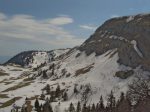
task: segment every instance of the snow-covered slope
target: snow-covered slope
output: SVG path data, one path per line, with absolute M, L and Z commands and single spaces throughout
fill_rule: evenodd
M 149 70 L 149 66 L 147 66 L 144 60 L 149 60 L 150 53 L 148 52 L 150 48 L 148 43 L 150 42 L 148 36 L 150 27 L 146 24 L 150 23 L 150 15 L 139 15 L 132 17 L 128 17 L 116 18 L 108 21 L 103 25 L 97 29 L 95 33 L 79 47 L 72 48 L 71 50 L 65 52 L 60 50 L 56 50 L 51 53 L 47 52 L 45 53 L 41 52 L 35 53 L 32 63 L 27 64 L 34 67 L 47 60 L 45 65 L 33 71 L 27 67 L 26 69 L 17 67 L 7 66 L 0 66 L 1 71 L 9 74 L 10 75 L 0 76 L 0 94 L 6 94 L 9 98 L 3 98 L 0 102 L 0 111 L 6 112 L 10 110 L 12 105 L 5 107 L 1 108 L 7 101 L 15 97 L 22 97 L 15 101 L 16 105 L 21 106 L 24 102 L 26 97 L 32 98 L 31 101 L 33 106 L 35 100 L 34 96 L 38 96 L 42 93 L 42 89 L 48 84 L 50 85 L 51 91 L 55 91 L 58 84 L 60 85 L 60 89 L 68 94 L 68 100 L 63 102 L 62 98 L 58 98 L 55 102 L 52 102 L 54 112 L 58 112 L 58 107 L 60 112 L 64 112 L 68 107 L 71 101 L 75 106 L 79 100 L 82 104 L 86 102 L 88 104 L 97 103 L 101 95 L 103 96 L 105 105 L 109 94 L 112 90 L 114 94 L 117 98 L 119 97 L 121 92 L 126 92 L 128 90 L 128 86 L 137 75 L 141 77 L 150 74 L 147 70 Z M 76 87 L 78 91 L 77 93 L 74 93 L 74 87 Z M 45 97 L 51 97 L 51 95 L 46 95 L 44 90 Z M 54 57 L 49 58 L 48 54 L 50 54 Z M 18 89 L 18 85 L 23 85 L 20 87 Z M 40 103 L 43 103 L 43 100 L 40 100 Z M 140 41 L 144 39 L 147 41 Z M 138 31 L 139 35 L 136 35 Z M 60 102 L 60 105 L 57 103 Z
M 64 56 L 63 59 L 54 61 L 52 62 L 55 63 L 55 72 L 53 76 L 50 74 L 52 70 L 49 69 L 49 66 L 53 63 L 50 63 L 42 68 L 42 70 L 47 70 L 48 79 L 44 79 L 43 80 L 42 75 L 33 80 L 26 81 L 27 78 L 33 76 L 30 74 L 34 74 L 38 72 L 32 72 L 32 71 L 28 69 L 18 68 L 19 67 L 5 66 L 6 67 L 1 66 L 0 69 L 11 75 L 7 76 L 3 76 L 0 81 L 1 82 L 0 91 L 0 96 L 1 94 L 5 94 L 10 98 L 3 98 L 1 101 L 2 104 L 11 99 L 15 97 L 21 97 L 20 99 L 16 101 L 15 105 L 21 106 L 24 102 L 26 97 L 34 97 L 39 95 L 43 92 L 41 91 L 48 83 L 54 91 L 58 84 L 59 84 L 61 89 L 65 89 L 66 92 L 67 90 L 68 97 L 68 101 L 63 102 L 65 101 L 59 100 L 56 102 L 52 103 L 53 107 L 57 106 L 58 102 L 62 102 L 61 103 L 60 107 L 62 112 L 66 109 L 67 109 L 69 104 L 72 102 L 76 105 L 77 101 L 81 101 L 82 105 L 86 100 L 87 104 L 97 103 L 98 102 L 101 95 L 103 96 L 106 105 L 107 96 L 110 92 L 111 90 L 113 91 L 115 96 L 118 97 L 120 94 L 120 92 L 126 92 L 128 89 L 128 85 L 137 74 L 138 73 L 147 74 L 143 70 L 138 68 L 134 69 L 131 68 L 117 63 L 118 58 L 118 54 L 116 51 L 117 49 L 110 50 L 105 53 L 104 54 L 99 56 L 95 56 L 95 53 L 92 54 L 88 56 L 83 52 L 78 51 L 80 50 L 74 49 L 74 51 L 68 55 Z M 119 71 L 128 71 L 133 69 L 134 73 L 134 74 L 125 79 L 120 78 L 116 76 L 116 72 Z M 8 90 L 12 87 L 13 87 L 20 84 L 30 84 L 14 90 L 6 91 Z M 12 108 L 12 105 L 8 106 L 8 107 L 0 109 L 0 110 L 4 110 L 4 112 L 6 112 Z M 79 92 L 76 95 L 73 91 L 73 90 L 76 85 Z M 85 93 L 85 91 L 87 87 L 91 90 L 87 93 Z M 86 99 L 84 99 L 83 95 L 87 94 Z M 75 56 L 81 52 L 80 56 L 77 57 Z M 31 104 L 34 104 L 35 99 L 33 99 Z M 42 100 L 39 102 L 43 102 Z

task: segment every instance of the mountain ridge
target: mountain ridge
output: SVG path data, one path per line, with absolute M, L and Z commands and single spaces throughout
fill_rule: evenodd
M 111 19 L 107 21 L 95 31 L 96 32 L 79 47 L 79 50 L 84 51 L 85 51 L 87 55 L 92 54 L 90 53 L 94 52 L 98 55 L 100 55 L 107 51 L 108 50 L 116 48 L 118 48 L 119 55 L 119 59 L 118 62 L 125 65 L 130 66 L 135 68 L 136 67 L 139 65 L 143 66 L 143 68 L 145 68 L 148 70 L 150 70 L 150 68 L 144 64 L 145 59 L 146 60 L 149 61 L 150 52 L 149 54 L 150 49 L 149 45 L 150 41 L 149 34 L 150 36 L 150 14 L 146 14 L 144 15 L 138 14 L 140 15 L 131 16 L 127 16 L 115 18 Z M 139 51 L 141 55 L 143 56 L 139 55 Z M 138 49 L 138 54 L 137 52 Z M 129 20 L 130 18 L 130 22 Z
M 85 103 L 89 105 L 100 102 L 99 101 L 100 96 L 103 96 L 105 106 L 107 103 L 108 95 L 112 91 L 117 101 L 120 96 L 121 92 L 127 93 L 128 89 L 130 83 L 131 84 L 136 77 L 150 77 L 149 67 L 146 66 L 145 63 L 142 63 L 143 60 L 149 60 L 149 56 L 150 46 L 146 43 L 150 43 L 149 38 L 149 34 L 150 32 L 148 28 L 150 27 L 150 15 L 127 16 L 109 20 L 105 22 L 102 26 L 98 28 L 92 36 L 84 42 L 81 46 L 75 47 L 60 55 L 54 58 L 54 60 L 46 63 L 45 65 L 34 70 L 27 68 L 20 68 L 21 70 L 15 71 L 13 70 L 17 68 L 8 65 L 4 66 L 0 66 L 1 69 L 7 73 L 10 73 L 10 75 L 4 76 L 0 81 L 4 86 L 0 86 L 0 90 L 6 94 L 11 98 L 15 96 L 22 96 L 22 98 L 15 103 L 21 107 L 24 101 L 25 97 L 33 97 L 37 95 L 42 96 L 43 94 L 47 97 L 53 96 L 51 95 L 53 94 L 47 95 L 43 88 L 45 88 L 47 84 L 51 87 L 51 91 L 55 92 L 58 84 L 61 90 L 62 96 L 55 99 L 55 101 L 51 103 L 54 109 L 59 106 L 62 112 L 68 109 L 69 104 L 72 103 L 76 106 L 78 101 L 80 101 L 82 105 Z M 10 87 L 21 83 L 29 83 L 29 85 L 12 91 L 8 91 Z M 68 96 L 68 101 L 63 101 L 62 97 L 65 91 Z M 1 80 L 9 77 L 10 85 L 8 86 L 4 84 L 8 82 Z M 79 91 L 74 94 L 74 86 Z M 140 24 L 138 24 L 139 21 L 136 21 L 140 18 Z M 35 100 L 31 100 L 32 105 Z M 131 29 L 134 30 L 132 35 Z M 43 100 L 39 102 L 43 104 Z M 142 27 L 144 24 L 144 29 Z M 15 80 L 17 82 L 12 82 Z M 61 105 L 58 104 L 61 102 Z M 144 30 L 146 28 L 148 30 Z M 143 38 L 145 39 L 143 42 Z M 9 105 L 9 109 L 11 108 Z
M 24 51 L 16 55 L 10 59 L 6 62 L 5 61 L 4 65 L 10 64 L 14 64 L 19 65 L 23 67 L 34 67 L 34 68 L 41 65 L 42 64 L 47 63 L 51 61 L 55 58 L 61 55 L 69 50 L 71 48 L 67 48 L 65 49 L 59 49 L 48 51 L 30 50 L 32 51 Z

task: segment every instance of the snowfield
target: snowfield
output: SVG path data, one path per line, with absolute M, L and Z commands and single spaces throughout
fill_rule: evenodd
M 53 108 L 54 112 L 58 112 L 56 111 L 62 112 L 68 108 L 70 103 L 74 103 L 75 106 L 79 100 L 83 104 L 86 100 L 88 104 L 96 103 L 99 102 L 99 99 L 101 95 L 102 95 L 104 99 L 104 103 L 106 104 L 107 96 L 110 93 L 111 89 L 116 97 L 120 96 L 120 92 L 126 92 L 128 89 L 128 85 L 134 78 L 137 73 L 148 73 L 143 71 L 139 68 L 134 69 L 134 74 L 131 76 L 125 79 L 121 79 L 121 78 L 115 76 L 116 72 L 119 71 L 127 71 L 132 69 L 132 68 L 122 65 L 121 65 L 117 63 L 118 59 L 118 56 L 117 49 L 110 50 L 105 53 L 104 54 L 99 56 L 95 56 L 95 53 L 92 54 L 88 56 L 83 52 L 81 52 L 76 49 L 75 48 L 72 52 L 67 55 L 65 55 L 62 59 L 58 59 L 54 61 L 47 63 L 43 68 L 42 66 L 41 70 L 47 70 L 47 73 L 51 73 L 49 67 L 53 62 L 55 65 L 55 72 L 53 76 L 49 76 L 49 78 L 48 79 L 44 79 L 40 76 L 36 77 L 36 79 L 30 81 L 26 80 L 27 78 L 32 76 L 33 74 L 37 75 L 37 71 L 33 71 L 32 69 L 12 66 L 0 66 L 0 70 L 9 74 L 10 75 L 4 76 L 0 76 L 0 95 L 3 94 L 7 94 L 8 98 L 0 98 L 0 106 L 7 101 L 15 97 L 21 97 L 20 99 L 15 102 L 15 104 L 21 107 L 24 103 L 26 97 L 30 98 L 32 97 L 39 96 L 43 92 L 41 91 L 48 83 L 54 91 L 59 83 L 61 89 L 63 89 L 67 92 L 68 96 L 68 100 L 66 101 L 62 101 L 60 100 L 57 102 L 52 103 Z M 0 112 L 9 112 L 11 109 L 13 104 L 4 108 L 0 108 Z M 12 87 L 21 84 L 29 84 L 22 87 L 18 88 L 14 90 L 6 91 L 8 89 Z M 87 99 L 83 99 L 83 94 L 87 86 L 91 89 L 87 95 Z M 75 84 L 79 92 L 77 93 L 79 94 L 74 94 L 73 91 Z M 35 59 L 40 61 L 41 57 L 36 55 Z M 57 57 L 60 53 L 58 50 L 56 54 Z M 34 106 L 35 98 L 34 100 L 33 98 L 32 103 Z M 41 99 L 39 103 L 44 103 Z M 36 65 L 34 62 L 32 66 Z M 6 85 L 7 82 L 11 82 L 9 83 Z M 81 54 L 78 56 L 76 55 Z M 65 71 L 64 73 L 62 72 Z

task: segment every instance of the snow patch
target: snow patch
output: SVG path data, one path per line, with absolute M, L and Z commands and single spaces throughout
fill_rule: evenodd
M 138 48 L 137 46 L 137 42 L 134 40 L 132 40 L 131 43 L 134 47 L 135 51 L 137 52 L 139 56 L 143 58 L 143 54 L 141 52 Z
M 126 21 L 126 22 L 130 22 L 130 21 L 134 20 L 134 16 L 129 16 Z

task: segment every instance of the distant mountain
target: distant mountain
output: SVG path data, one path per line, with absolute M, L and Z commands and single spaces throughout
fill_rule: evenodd
M 33 67 L 33 68 L 41 65 L 42 64 L 50 62 L 55 58 L 61 55 L 69 50 L 70 49 L 56 49 L 58 50 L 46 51 L 25 51 L 18 54 L 6 62 L 5 65 L 10 64 L 15 64 L 25 67 Z

